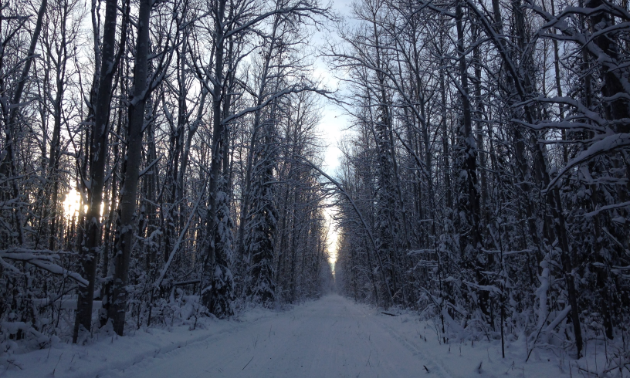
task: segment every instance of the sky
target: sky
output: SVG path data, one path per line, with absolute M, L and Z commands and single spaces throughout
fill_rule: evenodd
M 322 118 L 320 122 L 319 127 L 325 142 L 328 146 L 325 153 L 324 170 L 328 175 L 335 175 L 336 168 L 339 166 L 339 158 L 341 154 L 338 145 L 349 125 L 349 118 L 340 107 L 325 99 L 322 99 Z M 321 83 L 331 91 L 343 90 L 343 86 L 340 87 L 340 82 L 330 68 L 324 57 L 318 57 L 315 63 L 314 75 L 323 82 Z M 330 25 L 330 30 L 323 30 L 314 34 L 312 41 L 314 47 L 319 50 L 323 49 L 328 41 L 336 38 L 334 30 L 334 26 Z M 338 15 L 347 19 L 351 13 L 351 5 L 354 0 L 338 0 L 331 3 L 332 10 Z
M 350 118 L 340 107 L 325 99 L 322 99 L 322 110 L 321 119 L 318 126 L 326 146 L 323 169 L 328 175 L 335 177 L 338 169 L 341 152 L 339 148 L 339 143 L 348 132 L 348 128 L 350 124 Z M 324 58 L 318 57 L 315 63 L 314 75 L 330 90 L 343 90 L 340 82 L 330 68 Z M 328 243 L 329 261 L 333 270 L 337 259 L 337 242 L 338 234 L 333 219 L 336 208 L 326 208 L 325 213 L 328 225 Z M 340 16 L 346 18 L 350 16 L 352 0 L 338 0 L 331 3 L 332 10 Z M 320 50 L 330 38 L 334 38 L 334 27 L 330 30 L 317 32 L 313 37 L 312 44 Z

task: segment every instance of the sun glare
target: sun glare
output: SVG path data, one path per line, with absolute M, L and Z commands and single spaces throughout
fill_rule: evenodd
M 337 260 L 337 254 L 338 244 L 337 246 L 338 233 L 334 223 L 333 218 L 335 210 L 331 208 L 327 208 L 324 212 L 328 225 L 328 239 L 327 237 L 328 244 L 329 262 L 331 266 L 334 274 L 335 265 Z
M 72 188 L 67 194 L 63 203 L 65 216 L 68 218 L 72 218 L 73 216 L 77 215 L 80 207 L 81 199 L 79 192 Z

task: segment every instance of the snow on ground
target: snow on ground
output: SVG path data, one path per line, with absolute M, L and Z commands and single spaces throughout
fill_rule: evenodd
M 0 367 L 0 377 L 14 378 L 65 377 L 96 377 L 103 378 L 126 377 L 140 378 L 253 377 L 259 378 L 302 377 L 440 377 L 444 378 L 485 377 L 557 377 L 582 376 L 575 370 L 568 372 L 569 362 L 542 351 L 536 352 L 526 364 L 526 346 L 516 341 L 508 344 L 505 360 L 500 358 L 500 344 L 484 342 L 440 345 L 431 322 L 421 322 L 411 313 L 389 316 L 376 309 L 357 304 L 338 295 L 330 295 L 283 312 L 258 310 L 250 311 L 232 321 L 213 321 L 206 323 L 204 329 L 189 330 L 185 326 L 168 330 L 151 328 L 123 338 L 110 336 L 83 347 L 60 343 L 48 349 L 12 356 L 12 362 L 6 367 Z

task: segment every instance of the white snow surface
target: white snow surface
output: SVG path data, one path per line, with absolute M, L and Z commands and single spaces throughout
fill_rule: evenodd
M 206 322 L 193 331 L 185 325 L 168 329 L 148 328 L 124 337 L 104 336 L 86 346 L 58 343 L 47 349 L 12 355 L 0 368 L 0 377 L 14 378 L 83 377 L 185 378 L 208 377 L 438 377 L 444 378 L 475 377 L 569 377 L 570 360 L 542 351 L 535 351 L 529 362 L 525 363 L 527 352 L 524 342 L 515 340 L 507 344 L 506 359 L 501 359 L 499 342 L 452 342 L 448 345 L 440 344 L 432 322 L 419 321 L 412 312 L 400 312 L 390 316 L 377 309 L 356 303 L 339 295 L 328 295 L 318 300 L 299 305 L 287 311 L 253 309 L 231 320 Z

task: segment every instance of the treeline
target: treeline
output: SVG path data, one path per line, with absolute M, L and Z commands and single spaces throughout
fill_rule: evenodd
M 341 44 L 328 48 L 333 66 L 344 72 L 349 94 L 343 99 L 354 123 L 352 137 L 343 145 L 344 159 L 337 183 L 341 235 L 336 275 L 339 286 L 350 296 L 386 307 L 393 305 L 416 309 L 435 319 L 441 341 L 452 337 L 501 339 L 525 334 L 528 347 L 563 347 L 575 357 L 583 354 L 585 342 L 605 343 L 605 339 L 627 340 L 630 321 L 630 80 L 629 59 L 630 15 L 627 2 L 594 0 L 579 2 L 559 0 L 482 0 L 422 1 L 362 0 L 355 3 L 353 21 L 340 27 Z M 622 370 L 629 360 L 626 352 L 608 354 Z
M 321 86 L 311 78 L 312 57 L 307 47 L 314 28 L 331 16 L 328 9 L 311 0 L 177 0 L 155 1 L 12 0 L 0 3 L 0 296 L 1 354 L 17 347 L 11 340 L 27 339 L 32 345 L 47 346 L 52 335 L 83 343 L 98 327 L 109 327 L 121 335 L 129 328 L 205 316 L 228 317 L 241 307 L 259 304 L 268 307 L 321 295 L 323 281 L 330 279 L 323 200 L 314 168 L 300 161 L 322 162 L 316 127 L 320 111 L 317 98 Z

